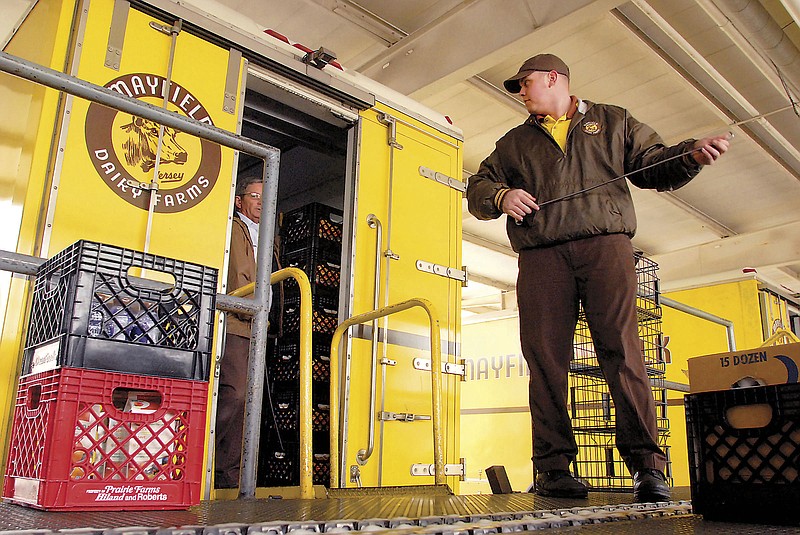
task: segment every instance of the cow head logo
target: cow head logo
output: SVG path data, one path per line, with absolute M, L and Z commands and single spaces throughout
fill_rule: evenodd
M 121 127 L 130 137 L 122 144 L 125 160 L 129 166 L 137 166 L 146 172 L 152 170 L 155 166 L 160 137 L 161 152 L 159 159 L 161 164 L 175 163 L 181 165 L 186 163 L 188 155 L 176 138 L 178 132 L 172 128 L 164 127 L 163 133 L 160 133 L 160 126 L 155 122 L 137 117 L 132 117 L 131 122 Z
M 92 102 L 87 112 L 85 134 L 88 152 L 93 165 L 103 182 L 117 195 L 132 205 L 148 211 L 151 201 L 151 196 L 155 196 L 155 211 L 161 213 L 179 212 L 197 205 L 210 193 L 218 178 L 221 167 L 221 149 L 218 145 L 146 119 L 110 109 Z M 167 81 L 159 75 L 138 73 L 124 75 L 106 84 L 109 89 L 160 106 L 163 102 Z M 210 115 L 196 97 L 173 80 L 167 88 L 168 109 L 213 126 Z M 150 187 L 155 180 L 159 187 Z

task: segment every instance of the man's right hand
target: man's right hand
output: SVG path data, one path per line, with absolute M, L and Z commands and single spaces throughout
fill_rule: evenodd
M 515 219 L 516 221 L 521 222 L 525 216 L 531 214 L 533 210 L 539 210 L 539 206 L 535 203 L 536 199 L 529 193 L 522 189 L 510 189 L 504 196 L 502 200 L 502 212 Z

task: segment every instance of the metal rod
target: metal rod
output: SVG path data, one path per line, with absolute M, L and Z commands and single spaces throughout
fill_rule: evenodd
M 240 497 L 255 498 L 257 461 L 260 435 L 266 356 L 268 318 L 272 295 L 270 283 L 274 236 L 277 207 L 279 156 L 276 152 L 265 161 L 263 169 L 262 198 L 262 210 L 259 223 L 259 234 L 257 250 L 257 266 L 254 299 L 261 307 L 252 319 L 248 374 L 247 399 L 245 407 L 243 445 L 240 480 Z
M 159 128 L 156 153 L 153 171 L 150 186 L 148 190 L 149 198 L 144 248 L 145 253 L 149 252 L 149 248 L 151 240 L 152 227 L 156 204 L 157 195 L 156 194 L 160 186 L 159 175 L 165 128 L 162 123 Z M 177 37 L 181 30 L 182 22 L 178 19 L 169 30 L 171 40 L 169 57 L 166 77 L 162 89 L 163 95 L 162 108 L 166 110 L 168 108 L 169 96 L 171 89 L 175 55 L 177 42 Z
M 250 497 L 255 496 L 255 473 L 260 425 L 261 401 L 263 397 L 263 373 L 266 355 L 266 338 L 268 314 L 271 298 L 271 289 L 269 283 L 271 272 L 272 245 L 274 238 L 280 151 L 273 147 L 172 112 L 55 70 L 0 52 L 0 71 L 122 111 L 177 129 L 181 131 L 261 158 L 264 162 L 262 198 L 267 200 L 266 211 L 262 210 L 259 226 L 259 245 L 255 297 L 254 301 L 258 311 L 254 314 L 250 350 L 250 374 L 248 378 L 248 398 L 245 417 L 248 425 L 245 431 L 245 444 L 242 466 L 241 496 Z M 260 369 L 260 374 L 252 374 Z
M 372 455 L 374 451 L 374 439 L 376 415 L 375 407 L 376 403 L 377 362 L 379 327 L 379 321 L 376 317 L 372 322 L 371 349 L 371 358 L 370 367 L 371 371 L 370 394 L 369 412 L 368 443 L 367 448 L 358 451 L 356 459 L 360 465 L 364 465 Z M 375 310 L 379 309 L 380 283 L 381 267 L 383 262 L 382 247 L 382 224 L 375 214 L 368 214 L 367 219 L 368 227 L 376 229 L 376 238 L 374 292 L 373 306 Z M 345 413 L 349 402 L 349 396 L 345 401 Z
M 0 51 L 0 70 L 21 78 L 138 116 L 142 117 L 233 149 L 239 150 L 266 160 L 271 153 L 279 154 L 278 149 L 262 143 L 160 108 L 148 103 L 54 70 Z
M 331 344 L 330 365 L 330 488 L 338 488 L 341 484 L 339 480 L 339 374 L 338 375 L 339 344 L 345 332 L 352 326 L 403 311 L 415 307 L 422 307 L 428 315 L 430 323 L 431 352 L 433 448 L 436 485 L 444 485 L 446 481 L 444 469 L 444 445 L 441 422 L 442 408 L 441 379 L 441 343 L 440 320 L 431 302 L 421 298 L 414 298 L 376 310 L 350 317 L 339 325 L 333 335 Z
M 659 300 L 660 304 L 686 313 L 726 327 L 727 338 L 728 342 L 728 351 L 736 351 L 736 345 L 734 331 L 734 325 L 732 321 L 722 318 L 712 314 L 660 295 Z
M 18 253 L 6 251 L 0 251 L 0 270 L 7 271 L 14 273 L 25 275 L 36 275 L 38 267 L 44 263 L 46 259 Z
M 690 388 L 688 384 L 681 383 L 665 380 L 663 380 L 663 387 L 669 390 L 677 391 L 682 392 L 690 392 Z

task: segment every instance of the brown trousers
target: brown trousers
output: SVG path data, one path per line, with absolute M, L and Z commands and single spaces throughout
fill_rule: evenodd
M 553 246 L 522 250 L 519 255 L 519 272 L 517 285 L 522 351 L 530 369 L 529 399 L 534 436 L 533 466 L 539 471 L 566 470 L 578 453 L 567 407 L 569 365 L 573 355 L 574 333 L 581 303 L 584 309 L 599 363 L 613 400 L 615 411 L 616 446 L 630 471 L 644 468 L 664 469 L 666 458 L 659 445 L 654 401 L 644 365 L 639 337 L 636 310 L 637 283 L 633 250 L 627 235 L 613 234 L 577 240 Z
M 215 487 L 220 488 L 234 488 L 239 486 L 240 466 L 241 458 L 249 355 L 249 338 L 227 333 L 220 369 L 216 425 L 215 430 Z

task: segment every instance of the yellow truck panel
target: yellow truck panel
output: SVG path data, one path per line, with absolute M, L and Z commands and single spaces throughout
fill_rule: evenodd
M 442 323 L 443 362 L 456 363 L 459 326 L 460 281 L 419 269 L 419 262 L 460 269 L 460 237 L 461 195 L 459 191 L 421 175 L 421 166 L 452 177 L 460 175 L 460 142 L 436 132 L 389 108 L 363 112 L 360 133 L 361 139 L 357 202 L 353 295 L 353 315 L 374 309 L 376 231 L 367 226 L 367 216 L 372 213 L 381 221 L 383 236 L 380 254 L 381 262 L 379 307 L 422 296 L 433 302 Z M 388 344 L 378 349 L 378 359 L 387 358 L 391 363 L 380 366 L 377 375 L 377 412 L 385 415 L 375 424 L 374 455 L 362 467 L 356 459 L 357 452 L 368 446 L 371 342 L 354 338 L 352 345 L 349 411 L 344 451 L 345 475 L 353 466 L 358 468 L 362 486 L 383 486 L 433 484 L 433 477 L 412 475 L 412 465 L 433 464 L 433 441 L 431 415 L 431 372 L 420 368 L 420 359 L 430 360 L 429 322 L 423 309 L 412 309 L 380 321 L 381 332 L 388 332 Z M 444 428 L 447 464 L 458 464 L 457 445 L 458 375 L 443 374 Z M 457 478 L 451 477 L 447 482 L 454 488 L 457 484 Z M 394 146 L 388 144 L 391 133 L 395 131 Z M 384 114 L 396 122 L 389 126 Z M 395 257 L 387 260 L 387 248 Z
M 519 348 L 519 318 L 515 315 L 507 318 L 465 325 L 463 329 L 463 354 L 466 364 L 466 381 L 462 387 L 460 416 L 462 433 L 460 439 L 461 453 L 467 460 L 466 480 L 461 486 L 462 492 L 468 494 L 481 494 L 492 493 L 484 470 L 495 465 L 504 466 L 513 490 L 524 492 L 531 485 L 533 475 L 532 460 L 531 422 L 528 401 L 528 368 Z
M 52 194 L 47 256 L 54 254 L 80 238 L 119 245 L 221 268 L 224 262 L 234 160 L 234 151 L 166 127 L 161 137 L 158 159 L 159 127 L 151 122 L 83 100 L 71 99 L 70 113 L 62 128 L 68 128 Z M 172 37 L 152 28 L 164 23 L 132 8 L 128 13 L 118 70 L 107 64 L 106 55 L 115 2 L 94 1 L 87 15 L 85 37 L 77 63 L 77 77 L 160 107 L 165 102 L 161 94 L 164 85 L 170 82 L 167 109 L 230 131 L 236 131 L 238 115 L 222 111 L 226 76 L 230 53 L 183 31 L 176 35 L 172 76 L 168 81 Z M 149 244 L 146 236 L 151 195 L 156 197 Z M 147 189 L 158 172 L 158 190 Z M 242 72 L 239 57 L 235 72 Z
M 22 145 L 4 149 L 18 156 L 8 160 L 7 174 L 15 173 L 12 202 L 23 207 L 18 242 L 7 248 L 47 258 L 80 239 L 99 241 L 209 265 L 222 270 L 225 261 L 231 209 L 234 151 L 166 128 L 158 150 L 158 127 L 140 119 L 3 74 L 2 91 L 16 96 L 2 101 L 12 125 L 26 127 Z M 125 24 L 115 26 L 112 20 L 116 2 L 105 0 L 79 3 L 55 0 L 38 2 L 4 51 L 161 107 L 161 89 L 168 72 L 172 37 L 152 28 L 164 23 L 134 9 L 128 9 Z M 237 131 L 244 60 L 236 55 L 182 31 L 176 37 L 168 109 L 228 130 Z M 4 448 L 25 334 L 28 284 L 16 279 L 10 292 L 2 341 L 2 380 L 9 383 L 0 396 L 3 413 L 0 431 Z M 149 241 L 146 236 L 150 192 L 139 184 L 150 185 L 156 172 L 156 152 L 158 156 L 158 192 Z M 118 65 L 105 61 L 112 27 L 125 35 Z M 230 71 L 236 73 L 233 104 L 225 100 L 226 75 Z M 185 156 L 173 157 L 176 146 Z
M 758 282 L 753 279 L 664 294 L 669 298 L 733 322 L 737 347 L 756 347 L 763 342 L 761 331 L 761 312 L 759 307 Z M 665 337 L 665 352 L 667 356 L 666 379 L 683 384 L 688 382 L 688 358 L 726 351 L 728 349 L 726 332 L 724 327 L 668 307 L 663 307 L 663 330 Z M 668 391 L 668 418 L 670 422 L 670 433 L 669 442 L 672 465 L 674 486 L 689 486 L 689 481 L 685 407 L 683 403 L 683 392 Z

